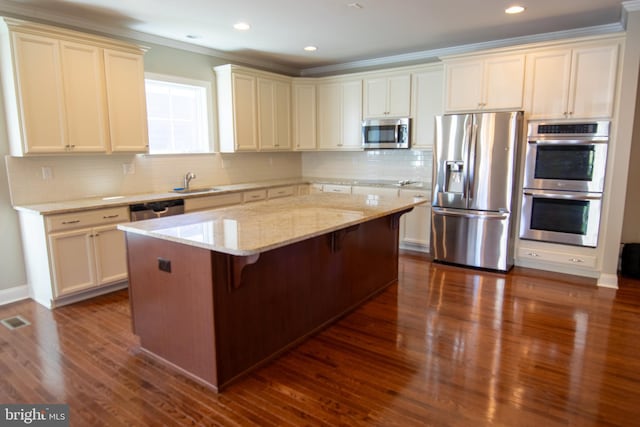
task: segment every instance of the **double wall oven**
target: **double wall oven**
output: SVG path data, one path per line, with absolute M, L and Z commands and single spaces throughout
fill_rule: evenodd
M 600 121 L 573 123 L 559 123 L 539 121 L 531 121 L 528 125 L 528 134 L 525 161 L 523 201 L 520 225 L 520 238 L 525 239 L 592 247 L 597 247 L 605 175 L 610 122 Z

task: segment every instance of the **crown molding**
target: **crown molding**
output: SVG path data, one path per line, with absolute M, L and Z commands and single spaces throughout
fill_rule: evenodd
M 291 75 L 299 75 L 299 69 L 272 62 L 197 45 L 124 28 L 106 25 L 96 21 L 72 17 L 53 12 L 45 12 L 37 11 L 35 7 L 29 7 L 4 0 L 0 0 L 0 15 L 13 18 L 28 20 L 50 25 L 63 25 L 71 29 L 80 30 L 103 36 L 111 37 L 115 36 L 137 42 L 150 43 L 200 54 L 212 56 L 230 62 L 269 70 Z
M 367 68 L 379 68 L 393 66 L 400 64 L 416 63 L 420 62 L 424 63 L 438 61 L 441 57 L 468 53 L 485 50 L 566 39 L 619 33 L 624 31 L 623 23 L 614 23 L 604 25 L 525 36 L 457 46 L 438 49 L 428 50 L 377 58 L 354 61 L 338 64 L 304 69 L 299 72 L 302 77 L 310 77 L 340 73 Z M 640 0 L 635 0 L 628 3 L 640 3 Z
M 269 61 L 197 45 L 120 27 L 109 26 L 99 22 L 67 16 L 59 13 L 38 11 L 36 7 L 4 0 L 0 0 L 0 14 L 4 16 L 35 21 L 52 25 L 61 25 L 104 36 L 115 36 L 138 42 L 149 43 L 211 56 L 233 63 L 255 67 L 292 76 L 313 77 L 352 72 L 361 70 L 439 61 L 441 57 L 499 48 L 503 48 L 526 44 L 552 41 L 556 40 L 609 34 L 625 31 L 626 13 L 640 10 L 640 0 L 631 0 L 622 2 L 623 9 L 621 21 L 617 23 L 504 39 L 437 49 L 426 50 L 382 57 L 352 61 L 343 63 L 300 69 Z

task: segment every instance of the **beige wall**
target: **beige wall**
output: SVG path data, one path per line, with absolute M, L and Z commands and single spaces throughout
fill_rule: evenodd
M 622 235 L 622 243 L 640 243 L 640 73 L 639 75 L 638 93 L 636 99 L 635 118 L 629 166 L 628 180 Z

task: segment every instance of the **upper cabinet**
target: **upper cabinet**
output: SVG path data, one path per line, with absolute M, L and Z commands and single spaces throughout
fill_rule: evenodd
M 291 85 L 289 81 L 285 81 L 263 78 L 257 78 L 258 100 L 258 141 L 260 150 L 291 150 Z
M 523 105 L 524 77 L 525 73 L 525 54 L 497 54 L 495 55 L 483 55 L 454 59 L 445 59 L 445 110 L 449 112 L 462 111 L 493 110 L 512 110 L 521 109 Z
M 316 122 L 316 84 L 313 79 L 294 79 L 292 86 L 292 121 L 293 145 L 295 150 L 313 150 L 317 149 L 316 136 L 317 127 Z
M 444 78 L 443 67 L 440 63 L 416 71 L 412 73 L 412 89 L 411 116 L 412 120 L 411 129 L 411 147 L 418 149 L 431 149 L 435 138 L 435 117 L 443 113 L 443 90 Z
M 336 79 L 334 80 L 323 80 L 317 87 L 317 106 L 318 110 L 317 123 L 317 136 L 318 150 L 361 150 L 362 92 L 362 79 Z
M 392 117 L 408 117 L 410 113 L 411 101 L 411 74 L 408 72 L 400 73 L 387 73 L 370 77 L 364 79 L 364 91 L 363 95 L 364 117 L 369 118 Z
M 111 49 L 104 49 L 105 77 L 111 144 L 111 151 L 116 152 L 144 152 L 148 151 L 146 100 L 144 84 L 144 69 L 143 56 Z
M 530 119 L 573 118 L 608 118 L 612 116 L 615 92 L 619 45 L 618 41 L 609 41 L 570 48 L 561 48 L 537 51 L 527 55 L 527 88 L 528 98 L 526 106 Z
M 220 147 L 220 152 L 288 150 L 291 148 L 291 85 L 290 78 L 271 73 L 263 72 L 244 67 L 232 65 L 224 65 L 215 68 L 217 86 Z
M 8 130 L 12 155 L 71 153 L 106 153 L 114 151 L 146 152 L 147 146 L 146 103 L 144 99 L 144 77 L 142 65 L 143 50 L 139 47 L 103 38 L 14 19 L 3 18 L 0 25 L 0 43 L 2 59 L 2 79 Z M 138 65 L 134 72 L 117 70 L 114 77 L 110 68 L 112 55 L 125 55 L 135 60 Z

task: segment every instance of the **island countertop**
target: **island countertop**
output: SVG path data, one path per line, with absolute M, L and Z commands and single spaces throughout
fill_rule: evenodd
M 408 210 L 413 207 L 427 202 L 424 198 L 375 196 L 325 193 L 271 200 L 205 211 L 122 224 L 117 225 L 119 230 L 166 240 L 237 256 L 250 256 L 388 215 Z

